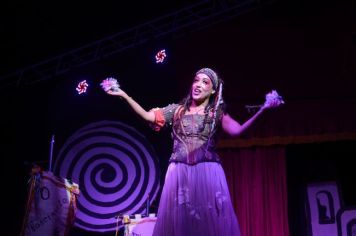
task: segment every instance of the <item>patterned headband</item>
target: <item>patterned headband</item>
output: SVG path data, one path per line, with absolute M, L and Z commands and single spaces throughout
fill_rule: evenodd
M 212 82 L 213 84 L 213 88 L 216 90 L 219 84 L 218 74 L 217 76 L 216 72 L 209 68 L 203 68 L 196 72 L 196 75 L 199 74 L 204 74 L 208 76 Z

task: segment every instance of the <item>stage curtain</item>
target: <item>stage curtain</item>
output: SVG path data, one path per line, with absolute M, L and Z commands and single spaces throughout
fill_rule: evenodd
M 239 149 L 235 148 L 225 149 L 220 149 L 219 152 L 226 175 L 233 203 L 240 225 L 242 236 L 289 236 L 288 223 L 287 200 L 286 172 L 285 149 L 283 146 L 270 146 L 268 147 L 259 147 Z

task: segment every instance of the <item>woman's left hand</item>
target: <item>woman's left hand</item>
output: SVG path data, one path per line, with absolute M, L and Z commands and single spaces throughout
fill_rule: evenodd
M 265 102 L 262 108 L 267 109 L 275 108 L 281 105 L 282 104 L 281 102 L 277 100 L 275 100 L 271 101 Z

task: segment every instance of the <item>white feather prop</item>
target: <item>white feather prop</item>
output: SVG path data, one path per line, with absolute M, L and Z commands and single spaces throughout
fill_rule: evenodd
M 244 106 L 248 109 L 249 113 L 250 111 L 254 111 L 260 108 L 264 107 L 268 107 L 272 104 L 274 104 L 278 106 L 285 103 L 283 100 L 282 96 L 279 95 L 276 90 L 272 90 L 270 93 L 266 94 L 265 100 L 266 99 L 264 104 L 260 105 L 248 105 Z
M 282 98 L 277 92 L 276 90 L 272 90 L 272 92 L 268 93 L 266 96 L 266 100 L 264 105 L 267 106 L 273 103 L 284 104 L 284 102 Z

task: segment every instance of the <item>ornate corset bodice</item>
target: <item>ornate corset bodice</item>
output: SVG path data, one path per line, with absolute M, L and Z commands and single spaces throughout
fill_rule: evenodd
M 189 114 L 187 115 L 183 115 L 182 118 L 177 120 L 173 122 L 172 132 L 173 142 L 173 152 L 170 158 L 170 162 L 181 162 L 192 165 L 202 162 L 220 162 L 219 158 L 215 151 L 215 134 L 209 139 L 211 123 L 212 123 L 212 119 L 208 118 L 204 123 L 205 115 L 195 114 Z

